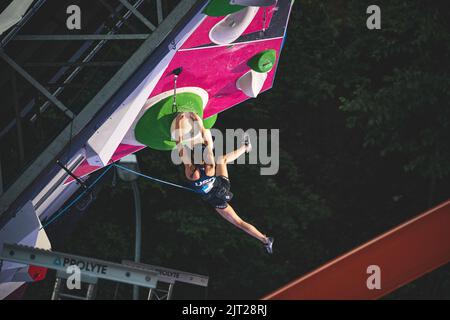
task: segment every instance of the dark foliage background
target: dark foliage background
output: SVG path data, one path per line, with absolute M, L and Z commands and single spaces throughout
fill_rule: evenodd
M 254 165 L 232 166 L 230 172 L 235 198 L 232 203 L 242 217 L 276 238 L 275 255 L 267 256 L 259 243 L 223 220 L 210 208 L 190 194 L 143 180 L 139 181 L 143 203 L 143 262 L 210 275 L 211 281 L 208 298 L 258 298 L 267 293 L 430 207 L 449 198 L 450 150 L 450 75 L 449 71 L 450 18 L 446 1 L 377 1 L 382 10 L 382 30 L 370 31 L 366 28 L 366 7 L 372 3 L 360 0 L 304 1 L 295 2 L 287 38 L 273 90 L 219 115 L 218 128 L 280 128 L 280 172 L 275 176 L 259 176 L 259 167 Z M 133 199 L 130 188 L 123 182 L 112 188 L 110 180 L 103 187 L 97 200 L 83 216 L 66 243 L 55 249 L 116 261 L 133 257 L 134 233 Z M 392 294 L 387 298 L 450 298 L 450 268 L 446 266 Z M 173 181 L 182 181 L 181 171 L 172 165 L 169 154 L 146 149 L 138 154 L 142 172 Z M 49 277 L 45 282 L 33 284 L 27 294 L 30 298 L 45 298 L 50 295 L 53 278 Z M 98 297 L 111 298 L 111 285 L 105 284 Z M 120 298 L 130 298 L 130 290 L 119 291 Z

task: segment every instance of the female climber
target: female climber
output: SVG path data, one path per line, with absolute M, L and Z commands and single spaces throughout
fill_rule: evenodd
M 263 234 L 252 225 L 242 220 L 237 214 L 228 202 L 232 199 L 233 195 L 230 191 L 230 182 L 227 169 L 227 164 L 233 161 L 246 152 L 250 152 L 252 147 L 248 135 L 244 135 L 243 145 L 236 150 L 225 155 L 218 157 L 217 162 L 214 161 L 213 146 L 213 141 L 210 131 L 204 128 L 202 121 L 199 116 L 192 112 L 180 113 L 175 120 L 175 124 L 177 147 L 185 168 L 185 175 L 192 189 L 201 195 L 202 199 L 214 207 L 219 214 L 234 225 L 262 242 L 270 255 L 273 252 L 272 248 L 274 239 Z M 191 149 L 183 143 L 183 122 L 184 124 L 187 116 L 195 123 L 194 127 L 201 131 L 202 139 L 202 143 L 194 144 Z

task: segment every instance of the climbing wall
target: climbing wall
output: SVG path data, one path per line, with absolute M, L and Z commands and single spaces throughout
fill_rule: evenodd
M 243 6 L 230 5 L 228 0 L 211 0 L 202 11 L 201 22 L 194 29 L 189 31 L 190 34 L 165 67 L 156 84 L 148 95 L 147 104 L 143 106 L 138 116 L 130 126 L 127 134 L 110 158 L 109 163 L 117 161 L 128 154 L 136 152 L 150 145 L 135 135 L 136 127 L 147 111 L 174 93 L 174 71 L 181 70 L 177 78 L 177 87 L 179 91 L 191 89 L 208 93 L 203 108 L 202 117 L 206 119 L 252 98 L 272 88 L 285 37 L 293 1 L 288 0 L 272 1 L 240 1 L 244 3 L 250 3 L 254 6 Z M 75 169 L 74 174 L 79 177 L 85 176 L 103 167 L 102 165 L 94 165 L 86 160 Z M 154 121 L 148 124 L 149 131 L 158 124 Z M 64 183 L 70 183 L 74 179 L 68 178 Z M 155 119 L 163 118 L 156 115 Z M 264 6 L 255 6 L 259 3 Z

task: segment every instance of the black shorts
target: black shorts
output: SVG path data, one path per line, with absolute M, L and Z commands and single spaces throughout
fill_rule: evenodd
M 215 208 L 220 209 L 224 209 L 228 206 L 228 202 L 232 199 L 233 195 L 230 191 L 230 186 L 231 188 L 230 182 L 228 178 L 224 176 L 217 176 L 214 182 L 213 188 L 206 194 L 201 198 Z

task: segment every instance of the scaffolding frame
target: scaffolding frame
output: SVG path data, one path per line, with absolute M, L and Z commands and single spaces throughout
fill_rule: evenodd
M 57 156 L 63 152 L 74 136 L 78 135 L 130 77 L 139 67 L 161 44 L 191 10 L 197 6 L 206 4 L 206 0 L 182 0 L 167 16 L 163 15 L 163 6 L 162 1 L 155 1 L 158 22 L 157 26 L 150 25 L 148 20 L 136 9 L 145 0 L 136 0 L 134 5 L 125 0 L 119 0 L 121 4 L 128 9 L 128 16 L 132 14 L 151 31 L 147 34 L 127 34 L 123 35 L 111 34 L 102 35 L 98 34 L 86 35 L 17 35 L 21 28 L 39 9 L 46 1 L 41 0 L 36 2 L 23 18 L 1 41 L 0 56 L 16 73 L 25 79 L 44 96 L 47 100 L 39 109 L 44 110 L 51 104 L 55 105 L 71 121 L 23 171 L 16 180 L 6 188 L 1 179 L 0 194 L 0 217 L 8 211 L 18 209 L 11 206 L 16 200 L 36 179 L 43 171 L 50 166 Z M 77 67 L 74 72 L 59 85 L 55 84 L 57 89 L 51 92 L 30 75 L 24 68 L 5 53 L 4 48 L 10 41 L 63 41 L 65 40 L 100 41 L 97 45 Z M 127 39 L 139 39 L 144 41 L 139 47 L 103 87 L 85 106 L 79 113 L 75 114 L 60 101 L 57 97 L 71 82 L 79 71 L 88 65 L 98 49 L 107 41 L 119 41 Z M 6 129 L 10 129 L 20 124 L 22 113 L 27 106 L 16 114 L 15 122 Z M 66 62 L 70 65 L 77 63 L 76 59 Z M 62 68 L 66 67 L 64 62 L 59 62 Z M 124 24 L 125 18 L 118 22 Z M 105 4 L 104 0 L 97 0 L 101 3 Z M 0 136 L 5 133 L 0 132 Z M 107 62 L 104 66 L 108 66 Z
M 209 278 L 208 276 L 157 266 L 134 262 L 127 260 L 123 260 L 121 264 L 82 256 L 47 250 L 15 244 L 9 244 L 5 243 L 0 254 L 0 272 L 3 260 L 21 264 L 38 266 L 57 271 L 56 278 L 51 297 L 52 300 L 59 300 L 64 298 L 80 300 L 90 300 L 95 299 L 99 279 L 104 279 L 117 283 L 115 297 L 120 284 L 134 285 L 149 289 L 147 300 L 169 300 L 173 297 L 174 286 L 176 282 L 181 282 L 206 288 L 208 287 Z M 68 267 L 77 266 L 79 271 L 80 288 L 82 283 L 88 285 L 85 296 L 76 295 L 71 293 L 64 292 L 63 282 L 70 280 L 72 273 L 68 273 Z M 158 285 L 159 283 L 168 288 L 166 289 Z

